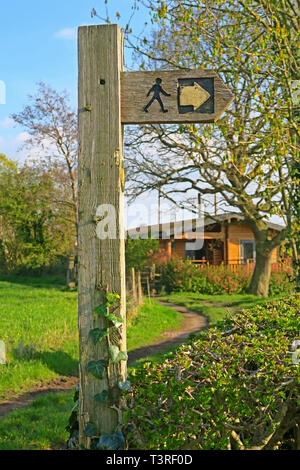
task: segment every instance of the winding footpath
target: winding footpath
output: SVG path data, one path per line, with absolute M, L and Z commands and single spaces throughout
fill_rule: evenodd
M 158 301 L 161 304 L 172 308 L 181 313 L 184 317 L 183 323 L 179 330 L 169 330 L 163 333 L 160 339 L 150 345 L 142 347 L 132 351 L 128 352 L 128 363 L 129 365 L 140 359 L 145 358 L 159 352 L 163 352 L 173 346 L 179 345 L 191 334 L 196 333 L 208 326 L 208 319 L 199 313 L 190 310 L 185 307 L 166 302 Z M 33 391 L 25 394 L 13 400 L 5 401 L 0 404 L 0 419 L 8 413 L 18 408 L 22 408 L 30 404 L 36 399 L 48 393 L 68 391 L 75 388 L 78 382 L 78 377 L 71 377 L 68 379 L 58 379 L 57 381 L 46 384 L 37 388 Z

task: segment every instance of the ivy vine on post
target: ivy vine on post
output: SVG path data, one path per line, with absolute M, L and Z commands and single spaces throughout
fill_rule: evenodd
M 120 73 L 123 68 L 123 38 L 120 28 L 116 25 L 79 27 L 79 47 L 79 175 L 78 180 L 79 204 L 78 255 L 78 299 L 80 360 L 79 365 L 80 382 L 78 415 L 79 419 L 79 447 L 87 449 L 124 449 L 125 443 L 121 427 L 122 389 L 126 388 L 126 367 L 127 363 L 126 340 L 125 256 L 123 210 L 123 143 L 120 112 Z M 112 216 L 112 230 L 107 229 L 107 217 Z

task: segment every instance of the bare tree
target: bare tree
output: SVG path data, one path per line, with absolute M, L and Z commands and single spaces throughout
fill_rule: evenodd
M 15 113 L 11 116 L 15 122 L 24 127 L 29 134 L 29 136 L 24 145 L 28 148 L 37 148 L 40 156 L 41 164 L 48 166 L 52 173 L 57 189 L 55 199 L 55 203 L 65 205 L 69 212 L 69 218 L 75 229 L 75 235 L 72 253 L 70 253 L 70 267 L 72 267 L 76 255 L 78 224 L 77 168 L 77 149 L 78 145 L 77 126 L 77 114 L 70 106 L 67 92 L 59 93 L 41 81 L 38 85 L 38 89 L 36 95 L 28 95 L 29 102 L 20 113 Z
M 250 292 L 262 296 L 267 296 L 271 265 L 271 252 L 285 240 L 293 225 L 294 215 L 291 195 L 295 190 L 295 182 L 292 170 L 295 156 L 294 122 L 289 120 L 290 107 L 286 107 L 286 95 L 283 91 L 284 84 L 278 79 L 278 62 L 272 66 L 270 47 L 267 52 L 268 62 L 264 52 L 264 31 L 259 23 L 236 14 L 236 9 L 231 10 L 221 3 L 195 1 L 180 2 L 176 1 L 160 2 L 158 10 L 154 8 L 154 2 L 148 0 L 159 28 L 143 45 L 135 46 L 135 50 L 148 60 L 147 66 L 166 68 L 212 68 L 218 72 L 235 95 L 235 101 L 225 115 L 215 125 L 203 126 L 191 125 L 179 126 L 143 126 L 137 130 L 132 129 L 127 140 L 128 154 L 128 178 L 134 195 L 156 188 L 163 188 L 162 193 L 167 198 L 174 201 L 174 194 L 187 194 L 189 190 L 195 190 L 204 196 L 218 194 L 224 208 L 237 208 L 252 228 L 256 242 L 257 261 L 250 285 Z M 277 214 L 286 222 L 286 228 L 277 234 L 272 234 L 263 220 Z M 250 48 L 254 43 L 257 49 Z

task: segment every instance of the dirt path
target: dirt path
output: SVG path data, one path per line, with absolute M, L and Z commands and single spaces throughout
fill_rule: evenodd
M 139 359 L 146 357 L 158 352 L 162 352 L 172 346 L 182 343 L 191 333 L 195 333 L 208 326 L 208 322 L 207 318 L 200 314 L 190 310 L 183 306 L 179 306 L 174 304 L 157 300 L 160 304 L 170 307 L 184 315 L 184 320 L 180 330 L 170 330 L 163 333 L 161 339 L 150 345 L 142 347 L 128 353 L 128 364 L 132 363 Z
M 67 391 L 73 388 L 75 388 L 78 382 L 78 377 L 71 377 L 68 379 L 59 379 L 48 384 L 44 384 L 44 385 L 37 388 L 33 391 L 25 394 L 18 397 L 13 400 L 8 400 L 0 403 L 0 418 L 1 418 L 11 411 L 15 409 L 24 407 L 32 403 L 36 399 L 46 394 L 53 392 L 60 392 Z
M 208 326 L 208 320 L 202 315 L 187 309 L 187 308 L 166 302 L 158 301 L 163 305 L 168 306 L 183 314 L 184 318 L 183 324 L 179 330 L 169 330 L 163 333 L 161 339 L 150 345 L 142 347 L 128 353 L 128 365 L 139 359 L 143 358 L 158 352 L 162 352 L 172 346 L 182 343 L 191 333 L 195 333 Z M 24 407 L 30 404 L 36 399 L 46 394 L 53 392 L 57 392 L 68 391 L 75 388 L 78 382 L 78 377 L 71 377 L 68 379 L 60 379 L 45 385 L 41 386 L 33 391 L 25 394 L 13 400 L 5 401 L 0 404 L 0 418 L 4 417 L 6 414 L 15 409 Z

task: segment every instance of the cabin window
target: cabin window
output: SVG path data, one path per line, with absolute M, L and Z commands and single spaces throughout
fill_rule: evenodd
M 193 241 L 187 241 L 185 244 L 185 258 L 187 259 L 196 260 L 200 260 L 204 258 L 205 258 L 206 251 L 204 246 L 199 250 L 188 250 L 187 247 L 191 242 L 195 242 Z
M 256 257 L 255 242 L 254 240 L 240 240 L 241 254 L 241 259 L 243 264 L 247 264 L 247 262 L 254 261 L 255 261 Z

